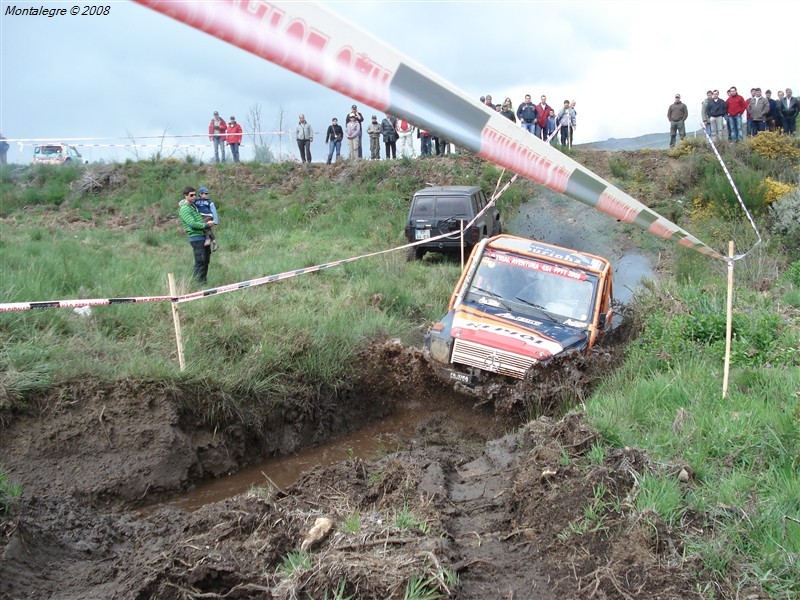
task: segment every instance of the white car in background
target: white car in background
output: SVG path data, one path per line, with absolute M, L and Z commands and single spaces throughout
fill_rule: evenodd
M 33 164 L 62 164 L 79 163 L 83 162 L 81 155 L 74 146 L 69 146 L 65 144 L 45 144 L 34 147 L 34 157 L 32 161 Z

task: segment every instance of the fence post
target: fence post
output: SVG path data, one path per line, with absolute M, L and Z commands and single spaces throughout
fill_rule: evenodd
M 460 228 L 460 248 L 461 268 L 463 271 L 464 265 L 464 237 L 463 220 L 459 220 Z
M 729 246 L 727 298 L 726 313 L 727 311 L 726 330 L 726 341 L 724 367 L 722 397 L 725 398 L 727 394 L 729 379 L 732 330 L 732 304 L 733 288 L 734 242 L 730 240 Z
M 173 301 L 171 305 L 172 314 L 174 325 L 180 371 L 184 371 L 185 367 L 185 362 L 183 348 L 181 328 L 177 308 L 177 304 Z M 177 297 L 174 278 L 172 272 L 167 274 L 169 289 L 169 295 L 173 298 Z

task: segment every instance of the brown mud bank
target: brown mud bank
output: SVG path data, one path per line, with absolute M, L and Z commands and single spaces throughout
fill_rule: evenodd
M 682 466 L 655 466 L 634 449 L 617 450 L 598 460 L 591 450 L 600 437 L 577 413 L 557 421 L 544 416 L 480 448 L 433 446 L 393 454 L 377 461 L 348 460 L 331 467 L 313 469 L 287 489 L 258 490 L 187 513 L 167 508 L 141 519 L 131 514 L 101 514 L 70 497 L 44 496 L 24 500 L 11 517 L 0 521 L 0 598 L 29 598 L 405 598 L 414 585 L 429 597 L 478 598 L 696 598 L 696 581 L 682 560 L 678 533 L 653 514 L 634 510 L 638 479 L 645 471 L 666 469 L 677 477 Z
M 6 426 L 0 430 L 0 460 L 14 482 L 21 484 L 27 496 L 53 494 L 73 496 L 92 506 L 111 508 L 130 508 L 186 489 L 200 481 L 231 473 L 266 456 L 289 454 L 359 428 L 364 424 L 384 417 L 411 394 L 426 402 L 456 395 L 434 379 L 421 353 L 390 342 L 372 345 L 361 353 L 357 375 L 350 384 L 313 400 L 292 398 L 252 398 L 245 401 L 210 397 L 218 393 L 208 387 L 177 382 L 74 382 L 54 388 L 41 398 L 31 401 L 32 408 L 27 413 L 6 417 Z
M 552 362 L 547 368 L 533 369 L 528 378 L 518 383 L 498 383 L 459 392 L 438 378 L 420 350 L 394 342 L 372 343 L 360 353 L 354 381 L 328 396 L 315 399 L 272 398 L 235 402 L 209 397 L 215 393 L 204 387 L 177 383 L 124 381 L 119 383 L 75 382 L 58 387 L 32 403 L 32 410 L 9 419 L 0 437 L 0 460 L 14 482 L 21 484 L 27 496 L 54 494 L 72 496 L 98 508 L 128 509 L 185 491 L 198 482 L 234 472 L 267 456 L 287 455 L 347 433 L 391 413 L 400 402 L 410 401 L 444 407 L 453 402 L 466 403 L 488 412 L 482 442 L 533 414 L 552 414 L 562 406 L 580 402 L 597 380 L 620 359 L 617 329 L 610 343 L 587 359 L 581 357 Z M 216 415 L 213 428 L 207 413 L 213 410 L 227 414 Z

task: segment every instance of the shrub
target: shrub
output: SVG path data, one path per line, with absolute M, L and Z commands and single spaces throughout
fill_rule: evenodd
M 697 153 L 702 152 L 703 153 L 707 152 L 707 143 L 705 137 L 697 137 L 691 138 L 687 137 L 679 142 L 677 145 L 669 149 L 667 153 L 671 158 L 680 158 L 685 157 L 697 152 Z
M 800 288 L 800 261 L 796 261 L 789 266 L 783 276 L 784 280 L 798 288 Z
M 800 246 L 800 190 L 795 189 L 793 192 L 785 195 L 775 202 L 770 205 L 772 219 L 771 232 L 781 237 L 783 245 L 792 252 L 796 254 Z
M 797 187 L 777 181 L 767 176 L 763 181 L 761 186 L 764 191 L 764 203 L 769 204 L 790 193 L 796 189 Z
M 718 164 L 709 162 L 704 166 L 702 179 L 698 185 L 698 190 L 702 205 L 710 206 L 714 214 L 728 218 L 736 219 L 744 217 L 738 198 L 727 177 Z M 746 207 L 752 212 L 758 212 L 766 206 L 765 199 L 766 188 L 763 186 L 762 175 L 758 172 L 747 167 L 743 167 L 732 173 L 733 180 Z
M 746 140 L 747 145 L 753 152 L 766 158 L 779 158 L 784 157 L 794 160 L 800 159 L 800 146 L 797 140 L 789 136 L 776 132 L 760 132 L 756 137 L 749 136 Z
M 630 165 L 624 161 L 613 157 L 608 160 L 609 167 L 612 175 L 618 179 L 623 180 L 627 178 L 628 172 L 630 168 Z

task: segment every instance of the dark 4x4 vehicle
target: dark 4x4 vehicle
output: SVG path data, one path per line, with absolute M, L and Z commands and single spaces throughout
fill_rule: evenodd
M 405 229 L 406 239 L 410 242 L 425 240 L 444 234 L 453 233 L 452 237 L 442 238 L 410 248 L 408 254 L 409 260 L 420 259 L 428 252 L 445 252 L 458 250 L 461 244 L 460 227 L 473 219 L 487 204 L 486 196 L 479 186 L 447 186 L 445 187 L 430 187 L 417 191 L 413 196 Z M 481 239 L 498 235 L 501 231 L 500 214 L 496 207 L 492 207 L 464 233 L 464 243 L 468 250 L 474 247 Z

